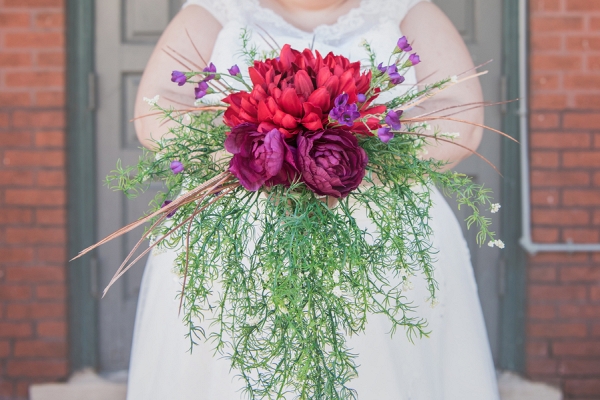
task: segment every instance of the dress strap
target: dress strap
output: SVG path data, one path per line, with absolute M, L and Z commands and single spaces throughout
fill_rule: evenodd
M 233 9 L 231 0 L 187 0 L 181 8 L 184 8 L 190 5 L 197 5 L 202 7 L 208 11 L 214 18 L 218 20 L 221 25 L 223 26 L 232 19 L 233 15 Z

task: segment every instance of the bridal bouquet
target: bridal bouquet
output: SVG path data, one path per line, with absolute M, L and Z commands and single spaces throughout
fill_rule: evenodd
M 357 397 L 350 380 L 358 374 L 354 356 L 347 344 L 347 336 L 364 332 L 370 313 L 388 316 L 392 333 L 404 328 L 410 340 L 427 334 L 426 321 L 419 317 L 406 297 L 414 279 L 426 279 L 432 304 L 436 302 L 436 284 L 432 262 L 435 252 L 430 240 L 429 215 L 434 184 L 457 196 L 459 204 L 473 211 L 465 223 L 479 227 L 478 242 L 504 247 L 489 228 L 490 218 L 485 213 L 498 211 L 487 189 L 456 172 L 441 172 L 442 162 L 427 158 L 425 147 L 433 142 L 454 142 L 458 134 L 439 132 L 431 126 L 436 121 L 461 121 L 452 116 L 468 108 L 487 104 L 459 105 L 408 119 L 403 113 L 442 91 L 481 74 L 451 77 L 422 88 L 409 88 L 388 102 L 377 102 L 381 94 L 402 85 L 407 70 L 421 61 L 405 37 L 400 38 L 388 65 L 377 64 L 369 43 L 363 43 L 370 61 L 365 65 L 331 53 L 324 56 L 310 49 L 298 51 L 286 45 L 270 54 L 260 54 L 248 45 L 248 35 L 243 33 L 244 51 L 250 66 L 244 72 L 236 65 L 221 71 L 212 64 L 189 71 L 172 71 L 173 84 L 194 86 L 196 105 L 180 109 L 160 107 L 160 98 L 146 99 L 168 127 L 170 133 L 155 141 L 155 150 L 145 152 L 136 167 L 120 167 L 108 179 L 109 184 L 131 197 L 147 188 L 152 181 L 162 181 L 166 190 L 158 195 L 150 214 L 110 236 L 92 248 L 145 223 L 149 225 L 145 234 L 113 278 L 111 284 L 152 248 L 177 249 L 176 269 L 182 278 L 181 308 L 191 345 L 202 339 L 213 342 L 216 353 L 227 357 L 242 379 L 249 398 L 284 398 L 291 394 L 302 399 L 344 399 Z M 132 255 L 146 238 L 151 246 L 134 260 Z M 362 227 L 356 210 L 364 212 L 373 229 Z M 170 54 L 184 64 L 192 61 L 171 49 Z

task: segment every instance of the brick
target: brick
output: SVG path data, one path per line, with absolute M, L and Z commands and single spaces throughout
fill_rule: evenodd
M 530 358 L 526 360 L 526 370 L 528 375 L 555 375 L 557 371 L 558 361 L 548 358 L 535 358 Z
M 0 94 L 0 107 L 14 107 L 31 106 L 32 102 L 30 93 L 24 92 L 4 92 Z
M 531 110 L 561 110 L 567 107 L 567 96 L 563 94 L 558 94 L 554 95 L 548 94 L 540 94 L 536 95 L 533 95 L 531 99 Z
M 535 189 L 531 191 L 531 200 L 533 205 L 556 205 L 559 201 L 560 195 L 558 190 L 543 190 Z
M 2 12 L 0 15 L 0 28 L 9 28 L 22 27 L 26 27 L 30 26 L 31 22 L 30 13 L 9 12 L 11 13 Z
M 11 354 L 11 344 L 9 341 L 5 340 L 0 340 L 0 359 L 5 358 Z
M 27 147 L 31 146 L 32 140 L 32 136 L 29 131 L 17 130 L 14 131 L 6 131 L 0 132 L 0 146 L 5 148 L 10 147 Z
M 36 211 L 36 223 L 42 225 L 64 225 L 66 222 L 66 210 L 62 209 L 41 209 Z
M 594 376 L 600 374 L 600 360 L 564 360 L 560 362 L 559 369 L 559 373 L 562 375 L 567 375 Z
M 53 131 L 48 131 L 36 132 L 35 137 L 35 143 L 37 147 L 64 147 L 65 143 L 65 135 L 64 131 L 58 130 Z
M 600 318 L 600 305 L 560 305 L 559 308 L 559 313 L 560 317 L 564 318 L 575 319 L 595 319 Z
M 554 151 L 553 152 L 547 151 L 532 151 L 530 155 L 530 163 L 531 167 L 536 168 L 555 168 L 559 166 L 559 153 Z
M 563 386 L 565 394 L 572 398 L 574 398 L 570 396 L 586 396 L 595 395 L 594 399 L 600 397 L 600 381 L 596 377 L 591 379 L 567 379 Z
M 21 72 L 7 73 L 5 79 L 5 85 L 8 87 L 21 87 L 25 88 L 30 87 L 42 87 L 46 88 L 51 87 L 64 87 L 65 83 L 65 77 L 63 72 L 43 71 L 33 72 L 29 72 L 19 71 Z
M 563 155 L 563 165 L 566 167 L 600 167 L 600 151 L 579 151 L 577 152 L 565 152 Z
M 38 91 L 35 96 L 35 101 L 36 105 L 40 106 L 57 107 L 63 107 L 65 103 L 65 97 L 63 91 Z
M 567 252 L 560 253 L 554 252 L 552 253 L 540 253 L 534 256 L 530 257 L 531 264 L 537 265 L 556 265 L 567 264 L 571 265 L 582 264 L 588 264 L 590 260 L 589 253 L 565 253 Z
M 600 191 L 596 190 L 569 190 L 564 190 L 563 197 L 563 203 L 568 206 L 596 206 L 600 205 Z
M 68 372 L 67 364 L 66 361 L 44 360 L 9 360 L 7 363 L 7 375 L 12 377 L 56 378 L 65 376 Z
M 567 242 L 580 243 L 596 243 L 600 241 L 600 229 L 585 229 L 579 228 L 575 229 L 569 228 L 571 229 L 565 229 L 562 234 L 563 241 Z
M 33 183 L 33 171 L 1 170 L 0 171 L 0 186 L 31 186 Z
M 560 123 L 560 119 L 558 114 L 554 113 L 546 113 L 536 112 L 531 114 L 530 124 L 532 129 L 555 129 L 559 127 Z
M 13 388 L 13 384 L 14 383 L 3 380 L 4 381 L 0 381 L 0 398 L 6 398 L 10 399 L 14 397 L 15 392 Z
M 66 300 L 66 289 L 65 285 L 53 284 L 55 285 L 38 285 L 36 288 L 36 295 L 37 299 L 44 300 Z
M 556 268 L 544 266 L 545 267 L 538 267 L 530 266 L 528 269 L 528 275 L 530 282 L 546 283 L 555 282 L 557 281 L 557 276 L 558 276 Z
M 39 337 L 56 338 L 65 338 L 67 334 L 67 327 L 65 321 L 48 321 L 46 322 L 38 322 L 36 331 Z
M 586 74 L 574 74 L 565 76 L 564 83 L 565 88 L 568 89 L 595 90 L 600 89 L 600 75 Z
M 65 23 L 64 18 L 64 13 L 60 12 L 53 12 L 51 13 L 40 13 L 36 15 L 35 20 L 35 25 L 40 28 L 63 28 Z
M 564 56 L 558 55 L 538 55 L 540 54 L 531 56 L 531 68 L 537 71 L 577 71 L 581 70 L 583 65 L 581 56 L 573 55 L 568 55 Z
M 528 318 L 531 320 L 551 320 L 556 318 L 556 312 L 554 306 L 544 305 L 530 305 L 528 309 Z
M 600 30 L 600 17 L 596 17 L 598 18 L 591 18 L 590 21 L 590 28 L 593 30 Z
M 556 323 L 558 322 L 548 323 L 530 322 L 528 325 L 528 333 L 533 338 L 553 338 L 576 337 L 583 337 L 587 336 L 587 327 L 585 323 Z
M 580 300 L 585 300 L 586 296 L 586 290 L 585 286 L 567 285 L 556 286 L 552 285 L 531 284 L 529 287 L 529 294 L 530 300 L 548 301 L 552 302 L 557 301 Z
M 535 71 L 531 71 L 533 75 L 530 83 L 533 90 L 555 90 L 559 88 L 559 82 L 560 80 L 558 74 L 547 73 L 543 73 Z
M 599 148 L 600 148 L 600 133 L 596 133 L 595 135 L 594 133 L 594 147 Z M 600 96 L 599 99 L 600 101 Z
M 0 321 L 0 338 L 15 338 L 30 337 L 32 334 L 32 328 L 31 323 L 27 322 L 12 322 Z
M 8 300 L 12 301 L 19 300 L 26 300 L 31 298 L 32 292 L 30 287 L 25 285 L 8 285 L 0 284 L 0 300 Z
M 31 210 L 19 208 L 12 208 L 2 207 L 0 210 L 0 224 L 25 224 L 30 223 L 33 219 Z
M 600 282 L 600 266 L 596 267 L 586 266 L 568 266 L 560 269 L 559 275 L 561 281 L 566 282 Z
M 23 53 L 11 52 L 13 53 L 2 52 L 0 55 L 0 67 L 27 67 L 32 65 L 32 56 L 28 53 Z
M 66 315 L 66 305 L 63 303 L 38 303 L 26 304 L 16 303 L 7 305 L 7 319 L 16 320 L 24 320 L 34 319 L 39 320 L 57 318 L 64 318 Z
M 66 178 L 64 169 L 57 171 L 39 171 L 37 175 L 37 182 L 38 186 L 45 187 L 64 187 L 66 183 Z
M 59 32 L 46 32 L 42 33 L 34 32 L 24 32 L 20 33 L 5 33 L 5 45 L 9 48 L 37 48 L 41 49 L 58 48 L 64 47 L 64 34 Z
M 51 151 L 47 150 L 43 151 L 33 151 L 12 150 L 4 152 L 4 165 L 16 165 L 22 168 L 30 166 L 37 167 L 63 167 L 65 163 L 65 155 L 63 151 Z
M 577 148 L 588 149 L 591 143 L 591 136 L 587 133 L 549 132 L 542 133 L 533 133 L 531 136 L 531 147 L 537 149 L 560 149 Z
M 552 343 L 552 353 L 556 356 L 586 356 L 591 357 L 600 356 L 600 341 L 584 341 L 579 340 L 575 341 L 561 341 Z
M 546 243 L 553 243 L 558 241 L 559 235 L 559 230 L 552 228 L 540 228 L 534 227 L 532 231 L 532 237 L 535 242 Z
M 6 229 L 6 242 L 13 244 L 66 244 L 66 233 L 64 228 L 22 228 L 10 227 Z
M 64 67 L 66 60 L 64 52 L 48 52 L 46 53 L 42 53 L 38 54 L 37 59 L 37 65 L 43 67 Z
M 64 4 L 64 0 L 4 0 L 5 7 L 16 7 L 20 8 L 27 7 L 35 8 L 48 7 L 62 7 Z
M 534 224 L 539 225 L 565 226 L 582 225 L 587 225 L 590 221 L 590 214 L 588 211 L 580 210 L 554 210 L 534 209 L 532 213 L 532 220 Z
M 54 358 L 62 358 L 66 357 L 67 350 L 65 342 L 57 341 L 25 340 L 16 340 L 14 348 L 14 353 L 16 357 Z
M 577 31 L 583 29 L 583 17 L 577 16 L 565 16 L 563 17 L 536 17 L 531 19 L 531 30 L 534 32 L 546 32 L 569 31 Z
M 566 47 L 571 51 L 600 51 L 600 37 L 596 36 L 587 35 L 585 36 L 571 36 L 566 38 Z
M 600 226 L 600 210 L 596 211 L 594 211 L 593 220 L 594 221 L 592 221 L 594 225 Z
M 26 205 L 37 206 L 61 206 L 66 204 L 66 194 L 64 190 L 54 189 L 9 189 L 5 191 L 5 200 L 6 204 Z
M 27 263 L 33 260 L 33 255 L 34 253 L 32 248 L 0 248 L 0 264 L 15 263 Z
M 562 9 L 560 0 L 531 0 L 529 3 L 530 9 L 533 11 L 558 11 Z
M 13 126 L 21 128 L 41 128 L 45 129 L 54 128 L 64 128 L 65 124 L 65 115 L 64 111 L 18 111 L 13 114 Z
M 588 59 L 588 63 L 587 68 L 592 71 L 600 71 L 600 56 L 589 56 Z
M 37 267 L 7 267 L 5 271 L 5 278 L 7 283 L 15 282 L 13 283 L 42 282 L 65 282 L 65 270 L 63 267 L 49 266 L 39 266 Z
M 42 260 L 48 263 L 57 263 L 61 264 L 66 262 L 66 249 L 63 247 L 37 247 L 37 253 L 38 260 Z
M 575 96 L 575 104 L 578 108 L 583 110 L 590 109 L 600 109 L 600 95 L 592 94 L 580 94 Z
M 566 7 L 567 11 L 582 11 L 586 12 L 595 11 L 600 11 L 600 2 L 592 0 L 566 0 Z
M 533 171 L 531 174 L 531 183 L 533 187 L 557 187 L 580 186 L 588 186 L 592 180 L 589 172 L 575 172 L 553 171 Z
M 547 356 L 548 354 L 548 343 L 545 341 L 539 341 L 541 342 L 535 341 L 537 342 L 528 342 L 526 345 L 526 352 L 528 356 Z
M 543 36 L 535 36 L 531 38 L 530 42 L 531 50 L 535 52 L 539 52 L 556 50 L 561 50 L 563 47 L 563 38 L 560 36 L 555 36 L 545 35 Z
M 600 301 L 600 287 L 599 287 L 594 286 L 590 287 L 590 300 L 595 301 Z

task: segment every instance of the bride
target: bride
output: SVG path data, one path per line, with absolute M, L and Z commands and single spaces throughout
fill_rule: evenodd
M 470 56 L 459 34 L 445 15 L 432 3 L 418 0 L 189 0 L 163 34 L 149 62 L 140 85 L 136 115 L 148 114 L 148 106 L 140 99 L 158 94 L 169 100 L 161 100 L 161 106 L 194 103 L 188 90 L 182 90 L 170 81 L 171 72 L 182 67 L 162 50 L 168 46 L 191 58 L 200 53 L 203 59 L 222 69 L 245 63 L 239 56 L 241 28 L 266 33 L 281 45 L 285 43 L 301 49 L 312 46 L 323 54 L 332 51 L 355 60 L 365 59 L 361 42 L 366 39 L 380 56 L 389 54 L 400 36 L 406 35 L 423 61 L 408 72 L 404 91 L 413 84 L 437 81 L 473 68 Z M 415 278 L 410 296 L 419 316 L 427 319 L 431 336 L 411 343 L 404 334 L 389 335 L 389 323 L 386 316 L 371 315 L 365 334 L 350 337 L 347 344 L 358 356 L 359 376 L 350 383 L 362 400 L 496 400 L 498 396 L 494 369 L 468 250 L 459 225 L 443 197 L 437 191 L 431 196 L 435 204 L 432 210 L 433 242 L 438 251 L 435 274 L 439 287 L 438 306 L 427 303 L 427 290 L 422 279 Z M 128 400 L 176 400 L 191 399 L 230 400 L 242 398 L 241 384 L 225 359 L 214 353 L 210 343 L 201 342 L 189 353 L 189 342 L 185 337 L 186 329 L 178 315 L 180 282 L 173 270 L 174 250 L 151 255 L 145 270 L 137 313 L 128 386 Z M 449 105 L 481 102 L 481 89 L 477 80 L 470 80 L 428 101 L 426 107 L 431 110 L 441 109 Z M 452 168 L 471 153 L 467 150 L 445 142 L 429 147 L 427 156 L 448 162 L 446 168 Z M 435 127 L 443 132 L 461 132 L 459 143 L 474 150 L 480 142 L 482 133 L 479 128 L 443 121 Z M 144 118 L 136 120 L 136 129 L 141 142 L 151 147 L 150 138 L 168 130 L 160 121 Z M 463 112 L 462 119 L 481 123 L 484 115 L 480 109 Z M 258 47 L 268 49 L 265 41 L 256 33 L 253 40 Z

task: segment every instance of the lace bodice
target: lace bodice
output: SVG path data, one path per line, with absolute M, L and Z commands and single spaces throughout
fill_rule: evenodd
M 363 40 L 368 41 L 380 59 L 376 61 L 387 65 L 389 55 L 394 48 L 397 40 L 402 34 L 400 30 L 400 23 L 412 6 L 423 0 L 362 0 L 359 6 L 350 10 L 347 14 L 340 16 L 336 22 L 330 25 L 320 25 L 311 32 L 304 31 L 289 23 L 272 9 L 261 6 L 260 0 L 188 0 L 183 7 L 194 4 L 203 7 L 221 23 L 222 29 L 217 38 L 211 60 L 220 69 L 228 68 L 234 64 L 245 65 L 245 60 L 240 51 L 242 47 L 240 37 L 243 28 L 250 28 L 252 44 L 257 46 L 260 51 L 269 51 L 274 46 L 266 42 L 273 38 L 280 47 L 285 43 L 300 50 L 310 46 L 324 54 L 332 51 L 354 60 L 365 60 L 366 54 L 362 45 Z M 416 77 L 412 68 L 405 76 L 406 82 L 396 90 L 405 90 L 416 83 Z M 399 92 L 389 92 L 379 98 L 380 102 L 396 96 Z

